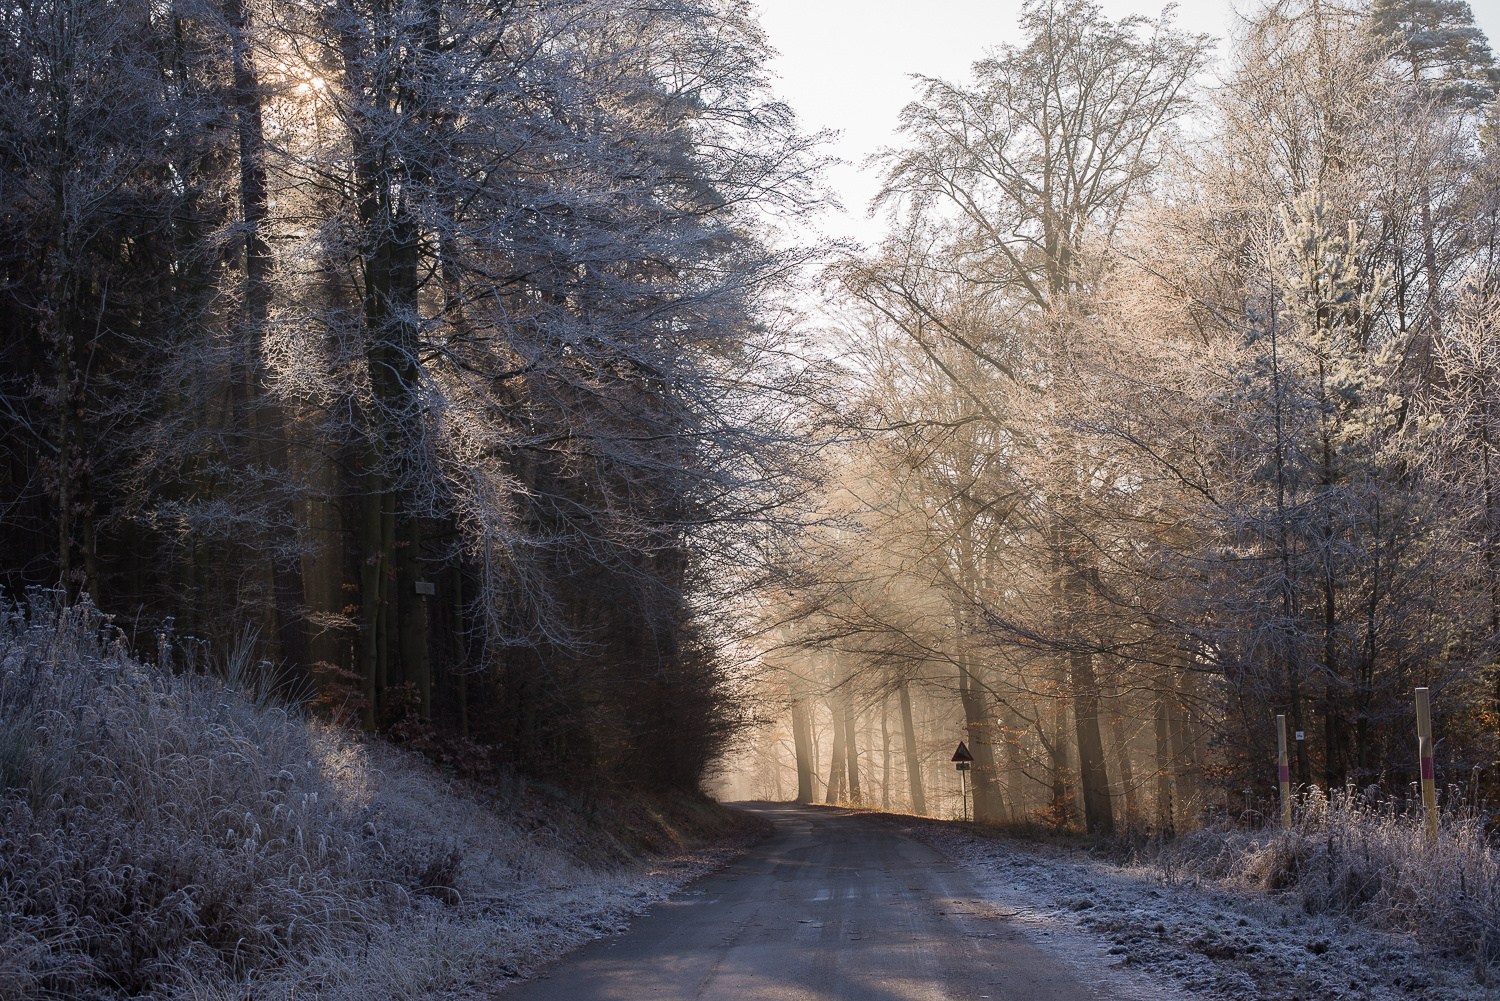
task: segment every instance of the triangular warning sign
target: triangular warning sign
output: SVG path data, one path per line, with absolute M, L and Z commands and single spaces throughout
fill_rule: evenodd
M 953 756 L 950 760 L 954 762 L 969 762 L 975 760 L 963 741 L 960 742 Z

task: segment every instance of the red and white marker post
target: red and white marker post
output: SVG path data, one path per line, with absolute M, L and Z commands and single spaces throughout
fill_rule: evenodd
M 1290 830 L 1292 819 L 1289 764 L 1285 715 L 1276 715 L 1278 746 L 1278 777 L 1281 803 L 1282 825 L 1284 830 Z
M 1422 804 L 1425 816 L 1426 837 L 1429 844 L 1436 841 L 1438 832 L 1438 821 L 1435 791 L 1435 773 L 1429 699 L 1429 689 L 1425 687 L 1415 688 L 1419 745 L 1419 760 Z

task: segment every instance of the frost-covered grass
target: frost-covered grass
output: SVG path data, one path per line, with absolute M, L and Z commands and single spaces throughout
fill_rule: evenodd
M 218 674 L 170 674 L 131 659 L 102 616 L 87 606 L 61 610 L 43 605 L 7 609 L 0 630 L 0 998 L 110 997 L 283 998 L 294 992 L 329 998 L 400 998 L 477 993 L 576 942 L 616 929 L 634 912 L 715 862 L 713 851 L 684 856 L 671 865 L 632 864 L 618 836 L 591 828 L 591 809 L 559 792 L 544 798 L 515 780 L 498 790 L 455 785 L 414 755 L 282 708 Z M 635 803 L 655 839 L 673 848 L 674 823 Z
M 1279 822 L 1248 826 L 1221 822 L 1164 840 L 1137 830 L 1103 838 L 1064 833 L 1035 824 L 960 826 L 978 833 L 1081 851 L 1157 872 L 1166 884 L 1187 880 L 1230 891 L 1265 895 L 1306 915 L 1348 919 L 1381 931 L 1408 935 L 1425 950 L 1473 957 L 1481 962 L 1500 963 L 1500 843 L 1486 828 L 1490 818 L 1485 812 L 1458 801 L 1441 812 L 1437 839 L 1429 844 L 1421 815 L 1388 799 L 1376 798 L 1351 788 L 1329 794 L 1315 786 L 1298 799 L 1292 828 L 1283 832 Z
M 1110 997 L 1157 997 L 1153 984 L 1167 977 L 1190 995 L 1229 999 L 1423 999 L 1442 1001 L 1496 997 L 1500 979 L 1500 854 L 1480 812 L 1461 808 L 1444 813 L 1436 841 L 1428 844 L 1421 818 L 1351 791 L 1327 796 L 1316 790 L 1303 799 L 1291 831 L 1222 824 L 1163 841 L 1135 833 L 1111 839 L 1062 834 L 1035 826 L 1002 827 L 899 817 L 887 818 L 966 866 L 989 900 L 1014 910 L 1013 922 L 1055 950 L 1061 960 L 1111 980 Z
M 1291 830 L 1283 831 L 1276 826 L 1256 830 L 1227 826 L 1193 832 L 1166 845 L 1153 861 L 1158 866 L 1234 888 L 1269 892 L 1309 914 L 1343 915 L 1377 929 L 1410 934 L 1426 949 L 1474 956 L 1481 963 L 1500 961 L 1500 851 L 1485 829 L 1485 816 L 1469 808 L 1443 812 L 1436 840 L 1429 843 L 1420 818 L 1350 790 L 1328 795 L 1314 787 L 1299 803 Z

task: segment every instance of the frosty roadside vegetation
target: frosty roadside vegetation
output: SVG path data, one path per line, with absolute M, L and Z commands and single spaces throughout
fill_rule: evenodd
M 607 810 L 514 778 L 502 788 L 479 789 L 449 780 L 417 756 L 286 709 L 254 691 L 243 664 L 228 656 L 213 672 L 171 674 L 130 657 L 118 630 L 89 605 L 59 610 L 35 594 L 29 606 L 0 608 L 0 997 L 13 1001 L 47 997 L 278 998 L 304 994 L 327 998 L 475 997 L 583 940 L 621 929 L 632 914 L 722 861 L 732 848 L 688 848 L 686 829 L 713 843 L 729 814 L 696 803 L 610 802 Z
M 1008 909 L 1007 918 L 1119 998 L 1134 997 L 1130 981 L 1170 979 L 1187 996 L 1229 999 L 1428 999 L 1440 1001 L 1493 998 L 1500 987 L 1500 853 L 1485 834 L 1483 817 L 1465 808 L 1445 813 L 1437 843 L 1427 846 L 1420 819 L 1374 803 L 1356 791 L 1326 796 L 1315 790 L 1303 800 L 1292 831 L 1213 825 L 1170 841 L 1052 837 L 1037 829 L 1001 834 L 998 828 L 959 825 L 906 817 L 889 818 L 969 869 L 980 892 Z

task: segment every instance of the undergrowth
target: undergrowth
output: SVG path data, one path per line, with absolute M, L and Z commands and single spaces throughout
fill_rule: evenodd
M 1329 794 L 1315 787 L 1299 798 L 1292 828 L 1283 832 L 1278 825 L 1254 829 L 1224 825 L 1193 831 L 1163 845 L 1147 857 L 1170 878 L 1195 877 L 1239 889 L 1274 893 L 1309 914 L 1341 915 L 1379 929 L 1412 935 L 1424 949 L 1491 960 L 1500 959 L 1500 851 L 1486 829 L 1486 818 L 1481 811 L 1461 805 L 1442 811 L 1436 839 L 1429 843 L 1421 817 L 1351 788 Z
M 244 681 L 244 651 L 231 651 L 213 671 L 174 673 L 132 659 L 107 618 L 88 605 L 58 608 L 40 591 L 24 606 L 4 605 L 0 634 L 0 997 L 11 1000 L 132 996 L 223 998 L 285 997 L 300 987 L 324 997 L 413 997 L 441 990 L 463 994 L 627 913 L 646 890 L 622 872 L 621 863 L 685 839 L 657 804 L 635 805 L 638 823 L 621 822 L 619 805 L 541 803 L 519 778 L 483 789 L 450 781 L 417 756 L 277 705 Z M 695 806 L 676 805 L 686 827 L 710 833 L 725 817 L 694 817 Z
M 1171 838 L 1132 827 L 1111 835 L 1092 835 L 1035 822 L 999 823 L 947 822 L 983 836 L 998 837 L 1149 869 L 1167 884 L 1196 879 L 1230 891 L 1269 894 L 1307 914 L 1346 918 L 1380 930 L 1413 936 L 1422 949 L 1491 963 L 1500 960 L 1500 848 L 1487 830 L 1488 813 L 1455 797 L 1440 813 L 1437 838 L 1429 843 L 1421 815 L 1393 801 L 1351 788 L 1329 794 L 1314 786 L 1298 798 L 1291 829 L 1283 831 L 1279 823 L 1246 825 L 1223 820 Z

